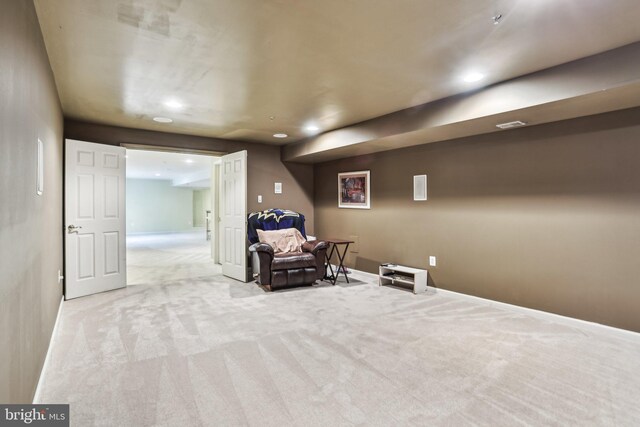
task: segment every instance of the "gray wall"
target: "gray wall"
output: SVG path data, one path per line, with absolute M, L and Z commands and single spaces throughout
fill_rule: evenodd
M 211 192 L 209 188 L 205 189 L 194 190 L 193 195 L 193 227 L 206 227 L 206 211 L 212 209 Z
M 53 78 L 33 4 L 30 0 L 2 1 L 0 16 L 0 168 L 2 175 L 0 187 L 0 403 L 31 402 L 48 347 L 63 289 L 57 282 L 57 272 L 63 267 L 62 246 L 63 118 Z M 39 137 L 44 142 L 45 164 L 44 195 L 36 196 L 36 142 Z
M 141 179 L 126 179 L 126 208 L 127 234 L 157 232 L 173 232 L 193 230 L 193 211 L 194 189 L 185 187 L 174 187 L 171 180 Z
M 431 282 L 437 287 L 623 328 L 640 332 L 640 278 L 637 265 L 640 259 L 640 108 L 573 120 L 328 162 L 315 166 L 315 227 L 317 236 L 359 237 L 358 253 L 350 253 L 346 265 L 375 273 L 380 262 L 395 262 L 429 269 Z M 371 210 L 337 209 L 337 172 L 371 169 Z M 428 174 L 428 202 L 412 201 L 412 176 L 418 174 Z M 428 267 L 429 255 L 437 256 L 437 268 Z

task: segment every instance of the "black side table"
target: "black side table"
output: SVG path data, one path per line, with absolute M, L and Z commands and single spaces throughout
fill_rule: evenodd
M 338 278 L 341 269 L 348 284 L 349 282 L 344 265 L 344 259 L 348 250 L 349 245 L 355 241 L 330 238 L 328 239 L 320 239 L 326 241 L 329 245 L 331 249 L 326 252 L 325 275 L 324 280 L 329 280 L 334 286 Z M 334 253 L 334 250 L 337 255 L 339 260 L 339 265 L 334 273 L 330 260 Z M 328 275 L 329 270 L 332 274 Z M 344 249 L 341 251 L 341 247 Z

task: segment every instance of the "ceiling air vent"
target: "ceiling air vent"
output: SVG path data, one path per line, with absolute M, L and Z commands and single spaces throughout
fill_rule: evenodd
M 528 123 L 521 121 L 511 121 L 513 122 L 509 122 L 498 124 L 495 126 L 501 129 L 509 129 L 524 126 Z

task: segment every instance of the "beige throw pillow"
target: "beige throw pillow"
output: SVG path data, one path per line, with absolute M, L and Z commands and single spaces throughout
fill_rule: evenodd
M 264 231 L 266 230 L 257 230 L 260 243 L 268 243 L 274 249 L 274 253 L 301 252 L 301 246 L 305 241 L 300 232 L 300 231 L 294 228 L 289 228 L 287 229 Z

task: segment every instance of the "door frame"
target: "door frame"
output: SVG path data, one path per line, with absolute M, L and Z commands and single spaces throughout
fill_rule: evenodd
M 210 156 L 212 159 L 221 157 L 229 153 L 225 151 L 196 149 L 187 147 L 165 146 L 160 145 L 129 143 L 125 142 L 117 144 L 113 144 L 89 141 L 82 141 L 109 146 L 122 147 L 126 149 L 150 151 L 155 151 L 202 155 Z M 219 253 L 223 240 L 219 238 L 219 233 L 220 225 L 219 220 L 215 220 L 214 224 L 216 232 L 216 245 L 211 244 L 212 250 L 212 256 L 215 262 L 219 264 Z M 63 237 L 66 232 L 66 226 L 67 222 L 66 213 L 66 194 L 67 190 L 65 177 L 63 176 Z M 219 217 L 220 195 L 219 187 L 215 187 L 215 197 L 212 198 L 212 206 L 216 205 L 216 211 L 212 211 L 212 217 L 217 219 Z M 66 253 L 67 245 L 65 236 L 62 240 L 63 262 L 63 273 L 64 277 L 68 277 L 66 269 L 67 260 Z M 67 168 L 66 159 L 66 140 L 81 140 L 74 138 L 65 138 L 64 143 L 64 148 L 65 152 L 63 166 L 63 174 L 66 173 Z M 63 280 L 63 294 L 66 301 L 67 298 L 67 280 Z M 125 240 L 126 238 L 126 197 L 125 199 Z M 216 165 L 212 164 L 212 176 L 216 169 Z M 125 192 L 126 190 L 126 169 L 125 171 Z M 125 257 L 125 265 L 122 267 L 126 270 L 127 266 Z M 219 183 L 219 163 L 217 179 Z
M 191 154 L 210 157 L 212 161 L 211 178 L 211 204 L 212 210 L 211 214 L 212 220 L 219 214 L 219 208 L 220 190 L 217 185 L 218 180 L 214 182 L 214 178 L 217 165 L 219 171 L 219 161 L 215 161 L 228 153 L 220 151 L 195 149 L 177 147 L 163 146 L 157 146 L 144 144 L 122 143 L 119 145 L 131 150 L 164 152 L 182 154 Z M 214 228 L 212 231 L 213 235 L 211 242 L 210 249 L 211 257 L 216 264 L 220 264 L 216 259 L 219 255 L 219 246 L 214 246 L 214 241 L 218 241 L 219 237 L 219 223 L 213 220 Z
M 221 178 L 220 174 L 221 168 L 220 169 L 221 161 L 214 161 L 211 180 L 211 188 L 216 188 L 215 197 L 212 197 L 211 203 L 212 207 L 212 211 L 211 218 L 213 226 L 213 237 L 211 240 L 213 259 L 215 264 L 221 265 L 220 255 L 222 252 L 222 239 L 220 239 L 221 222 L 220 213 L 220 186 Z

